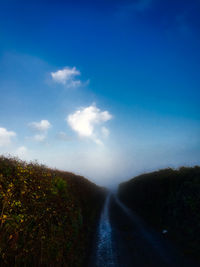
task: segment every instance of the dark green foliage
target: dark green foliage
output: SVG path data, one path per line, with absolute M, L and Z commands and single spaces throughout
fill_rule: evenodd
M 192 168 L 181 167 L 179 170 L 167 169 L 162 170 L 138 176 L 127 182 L 120 185 L 119 190 L 119 195 L 122 201 L 124 201 L 130 208 L 134 210 L 156 229 L 160 231 L 164 229 L 168 230 L 167 237 L 172 240 L 181 248 L 184 253 L 199 259 L 200 261 L 200 167 L 197 166 Z
M 73 267 L 84 266 L 91 240 L 92 230 L 95 226 L 104 196 L 101 189 L 83 177 L 75 175 L 71 173 L 53 170 L 41 165 L 34 163 L 28 164 L 17 159 L 0 157 L 0 266 L 62 266 Z

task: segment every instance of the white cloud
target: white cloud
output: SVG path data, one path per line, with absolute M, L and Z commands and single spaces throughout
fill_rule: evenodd
M 52 127 L 51 123 L 47 120 L 42 120 L 39 122 L 33 122 L 28 125 L 31 127 L 35 132 L 36 130 L 36 134 L 33 137 L 34 140 L 38 142 L 43 142 L 47 137 L 48 130 Z
M 102 134 L 104 137 L 108 137 L 110 133 L 110 132 L 107 128 L 103 126 L 101 129 Z
M 47 120 L 42 120 L 39 122 L 33 122 L 28 125 L 35 130 L 40 132 L 44 132 L 48 131 L 48 130 L 51 126 L 50 122 Z
M 76 69 L 76 67 L 71 68 L 69 67 L 65 67 L 64 69 L 56 71 L 57 72 L 51 72 L 51 76 L 54 82 L 62 84 L 68 87 L 69 87 L 73 88 L 78 87 L 82 85 L 82 82 L 80 80 L 76 79 L 76 75 L 77 76 L 81 75 L 80 71 Z
M 111 119 L 112 115 L 107 111 L 102 111 L 94 105 L 92 105 L 78 110 L 74 113 L 69 115 L 66 119 L 66 120 L 72 129 L 76 132 L 77 132 L 80 137 L 87 137 L 92 139 L 98 144 L 102 144 L 101 140 L 97 138 L 95 130 L 95 126 Z
M 11 144 L 11 138 L 16 136 L 16 133 L 12 131 L 9 131 L 5 128 L 0 128 L 0 147 L 2 147 L 7 146 Z
M 20 147 L 16 150 L 17 157 L 18 156 L 21 158 L 25 157 L 27 153 L 27 148 L 24 146 L 22 146 Z
M 45 134 L 35 134 L 37 135 L 33 135 L 35 136 L 33 137 L 35 141 L 40 142 L 42 142 L 46 139 L 47 135 Z

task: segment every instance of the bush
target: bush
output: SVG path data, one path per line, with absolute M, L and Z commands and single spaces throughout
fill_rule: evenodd
M 11 158 L 0 157 L 0 261 L 0 265 L 16 266 L 83 266 L 86 256 L 93 228 L 98 215 L 101 204 L 103 198 L 101 190 L 95 185 L 84 178 L 70 173 L 50 169 L 42 165 L 35 163 L 28 164 L 17 159 Z
M 181 167 L 179 170 L 174 170 L 170 168 L 138 176 L 125 183 L 121 184 L 119 188 L 119 195 L 122 201 L 124 201 L 130 208 L 134 210 L 150 224 L 158 230 L 161 231 L 166 228 L 168 231 L 167 237 L 176 243 L 185 254 L 188 254 L 200 260 L 200 167 L 196 166 L 192 168 Z

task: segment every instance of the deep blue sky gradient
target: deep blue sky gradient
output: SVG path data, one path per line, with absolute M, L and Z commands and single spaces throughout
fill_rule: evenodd
M 1 92 L 0 107 L 0 126 L 18 132 L 18 138 L 16 142 L 20 145 L 24 144 L 35 149 L 35 145 L 29 143 L 26 138 L 29 133 L 27 124 L 32 121 L 37 121 L 45 118 L 52 122 L 56 129 L 61 129 L 74 136 L 64 123 L 65 116 L 81 106 L 87 106 L 95 102 L 100 109 L 109 111 L 113 116 L 113 120 L 109 122 L 110 137 L 106 145 L 109 156 L 115 158 L 118 153 L 118 157 L 110 166 L 121 165 L 116 172 L 108 175 L 105 179 L 122 179 L 136 174 L 140 172 L 161 167 L 200 164 L 200 49 L 200 1 L 161 1 L 155 0 L 117 1 L 34 1 L 7 0 L 0 2 L 0 88 Z M 81 72 L 81 80 L 90 80 L 89 86 L 71 91 L 62 90 L 61 86 L 56 87 L 50 84 L 48 73 L 60 69 L 66 66 L 76 66 Z M 74 153 L 88 150 L 88 146 L 74 140 L 64 145 L 71 153 L 65 155 L 67 160 Z M 95 171 L 90 172 L 86 169 L 82 173 L 90 177 L 95 175 Z M 68 164 L 66 168 L 76 171 L 76 166 Z M 61 148 L 55 147 L 55 154 L 57 158 Z M 92 146 L 93 153 L 100 153 Z M 81 173 L 81 167 L 77 164 L 77 170 Z M 64 163 L 55 165 L 64 168 Z M 52 159 L 46 163 L 51 165 Z M 47 150 L 51 153 L 49 146 Z

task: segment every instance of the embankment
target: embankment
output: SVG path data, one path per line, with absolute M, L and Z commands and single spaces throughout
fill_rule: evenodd
M 86 266 L 88 252 L 91 245 L 92 236 L 100 211 L 104 198 L 104 191 L 100 188 L 83 177 L 67 172 L 50 169 L 44 166 L 34 163 L 28 164 L 19 160 L 11 158 L 0 157 L 0 258 L 0 266 L 68 266 L 66 267 Z
M 164 231 L 165 237 L 173 241 L 180 250 L 186 255 L 195 259 L 200 262 L 200 167 L 196 166 L 197 167 L 190 168 L 182 167 L 177 170 L 169 169 L 165 169 L 158 171 L 141 175 L 130 180 L 130 181 L 123 183 L 119 186 L 119 198 L 130 208 L 138 214 L 150 225 L 160 232 Z

